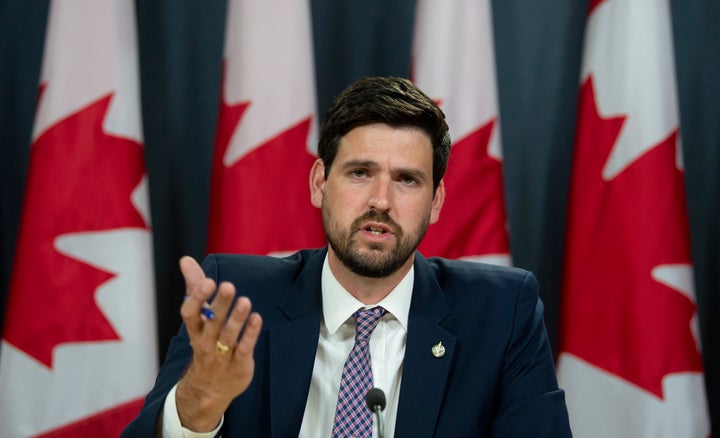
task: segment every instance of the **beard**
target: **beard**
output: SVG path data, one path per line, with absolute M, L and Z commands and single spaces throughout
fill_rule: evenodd
M 387 277 L 398 271 L 408 260 L 413 254 L 425 234 L 429 225 L 430 215 L 426 215 L 418 229 L 407 235 L 397 223 L 391 219 L 387 213 L 371 210 L 355 220 L 347 231 L 343 231 L 333 220 L 333 214 L 323 201 L 322 208 L 323 223 L 327 240 L 342 264 L 356 274 L 366 277 L 377 278 Z M 385 223 L 392 231 L 397 242 L 388 251 L 387 244 L 371 243 L 366 244 L 368 250 L 360 251 L 360 243 L 355 236 L 361 228 L 362 224 L 369 221 Z

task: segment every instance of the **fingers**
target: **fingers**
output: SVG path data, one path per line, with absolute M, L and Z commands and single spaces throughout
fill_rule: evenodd
M 201 315 L 201 309 L 206 306 L 207 301 L 215 290 L 215 282 L 205 276 L 204 272 L 198 263 L 192 257 L 185 256 L 180 259 L 180 268 L 186 283 L 186 290 L 185 301 L 181 308 L 181 315 L 187 327 L 190 332 L 196 332 L 201 330 L 203 326 L 203 318 Z
M 206 278 L 204 272 L 200 266 L 195 259 L 189 256 L 182 256 L 179 262 L 180 268 L 182 273 L 185 278 L 186 284 L 189 289 L 200 283 L 204 279 Z
M 236 347 L 236 357 L 251 356 L 252 354 L 262 327 L 262 319 L 260 315 L 256 313 L 252 313 L 249 317 L 242 337 Z
M 218 334 L 218 339 L 224 344 L 233 348 L 237 342 L 238 337 L 243 327 L 250 312 L 251 305 L 249 299 L 245 297 L 239 297 L 236 302 L 231 313 L 229 314 L 222 332 Z
M 231 346 L 235 343 L 233 339 L 230 343 L 220 338 L 220 330 L 226 331 L 226 316 L 229 319 L 228 313 L 234 299 L 236 290 L 233 284 L 228 282 L 222 282 L 219 287 L 211 305 L 210 309 L 215 316 L 213 319 L 204 321 L 203 328 L 204 335 L 213 340 L 220 339 L 224 343 Z M 234 333 L 236 337 L 238 332 Z
M 218 338 L 224 344 L 235 348 L 235 355 L 252 355 L 253 350 L 260 332 L 262 321 L 259 314 L 255 313 L 251 313 L 251 301 L 246 297 L 239 297 L 236 302 Z M 238 338 L 244 329 L 242 336 L 238 341 Z
M 262 327 L 262 320 L 259 314 L 251 313 L 251 301 L 246 297 L 240 297 L 235 301 L 236 290 L 233 284 L 229 282 L 222 282 L 218 288 L 212 303 L 208 306 L 207 302 L 215 290 L 215 282 L 211 279 L 207 278 L 201 266 L 191 257 L 185 256 L 180 259 L 180 268 L 186 283 L 186 298 L 181 308 L 181 315 L 185 323 L 191 338 L 197 342 L 195 346 L 211 351 L 215 348 L 215 344 L 218 340 L 239 355 L 251 355 Z M 202 313 L 209 313 L 214 316 L 208 319 Z M 241 332 L 243 332 L 242 338 L 238 340 Z M 234 299 L 235 304 L 230 312 Z

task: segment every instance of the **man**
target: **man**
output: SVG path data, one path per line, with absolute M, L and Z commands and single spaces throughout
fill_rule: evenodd
M 437 105 L 407 80 L 396 78 L 366 78 L 351 85 L 334 100 L 321 127 L 317 159 L 310 172 L 311 203 L 321 209 L 328 247 L 301 251 L 287 258 L 238 255 L 210 255 L 201 266 L 187 256 L 179 262 L 187 285 L 187 297 L 181 309 L 184 325 L 171 344 L 166 360 L 138 418 L 125 431 L 126 436 L 262 436 L 285 437 L 369 436 L 378 430 L 363 398 L 373 385 L 385 391 L 388 406 L 383 412 L 386 437 L 570 436 L 563 390 L 558 389 L 536 281 L 531 273 L 518 269 L 424 257 L 415 250 L 429 225 L 438 220 L 446 193 L 442 179 L 450 154 L 450 141 L 444 115 Z

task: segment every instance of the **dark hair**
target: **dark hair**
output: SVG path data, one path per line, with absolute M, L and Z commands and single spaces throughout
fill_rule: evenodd
M 375 123 L 382 123 L 392 126 L 410 126 L 419 128 L 426 132 L 431 141 L 433 150 L 433 185 L 436 190 L 446 170 L 449 158 L 451 142 L 444 114 L 433 100 L 426 95 L 409 80 L 397 77 L 369 77 L 354 82 L 338 95 L 331 104 L 320 128 L 318 148 L 318 153 L 325 165 L 325 176 L 327 177 L 337 153 L 341 137 L 357 127 Z

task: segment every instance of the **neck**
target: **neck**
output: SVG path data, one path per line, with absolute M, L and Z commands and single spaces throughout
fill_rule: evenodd
M 386 277 L 379 278 L 362 276 L 348 269 L 337 257 L 331 247 L 328 247 L 328 260 L 329 266 L 333 274 L 341 285 L 354 297 L 365 305 L 376 304 L 383 300 L 399 283 L 405 276 L 413 265 L 414 259 L 414 254 L 394 273 Z

